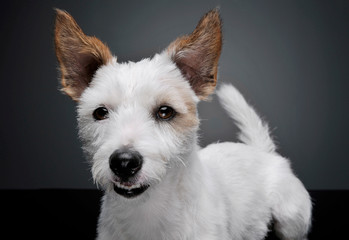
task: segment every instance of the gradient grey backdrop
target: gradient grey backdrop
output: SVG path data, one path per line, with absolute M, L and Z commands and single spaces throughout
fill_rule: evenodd
M 74 103 L 58 91 L 57 66 L 53 45 L 53 35 L 54 7 L 65 9 L 71 13 L 87 34 L 95 35 L 107 43 L 120 61 L 137 61 L 165 48 L 177 36 L 191 32 L 202 15 L 213 7 L 220 6 L 224 25 L 224 43 L 219 72 L 219 82 L 232 82 L 269 122 L 279 146 L 279 152 L 292 160 L 293 168 L 308 189 L 349 189 L 349 149 L 348 75 L 349 71 L 349 1 L 279 1 L 240 0 L 214 1 L 78 1 L 23 1 L 3 2 L 0 12 L 1 38 L 1 85 L 0 188 L 28 189 L 37 188 L 94 188 L 88 166 L 83 157 L 77 135 Z M 201 146 L 218 141 L 235 140 L 236 129 L 213 97 L 212 102 L 200 103 L 201 131 Z

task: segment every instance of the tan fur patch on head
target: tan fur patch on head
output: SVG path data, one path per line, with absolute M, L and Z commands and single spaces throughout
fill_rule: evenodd
M 168 53 L 181 71 L 184 77 L 189 81 L 192 88 L 200 99 L 206 99 L 214 90 L 216 85 L 217 79 L 218 61 L 220 56 L 222 45 L 222 30 L 221 32 L 222 25 L 218 9 L 214 9 L 203 16 L 196 28 L 191 34 L 179 38 L 172 42 L 167 49 Z
M 187 113 L 183 114 L 178 114 L 178 115 L 174 120 L 174 124 L 172 125 L 177 132 L 183 134 L 184 134 L 189 131 L 196 131 L 199 124 L 199 120 L 196 113 L 197 112 L 196 108 L 196 104 L 190 101 L 188 101 L 185 103 L 187 107 Z
M 60 65 L 62 90 L 73 99 L 77 102 L 83 91 L 89 84 L 95 72 L 100 66 L 108 63 L 113 58 L 108 47 L 95 37 L 85 35 L 71 15 L 64 11 L 56 9 L 55 34 L 55 45 L 56 55 Z

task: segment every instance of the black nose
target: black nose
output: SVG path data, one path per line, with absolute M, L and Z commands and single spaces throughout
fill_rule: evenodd
M 125 181 L 136 174 L 141 168 L 142 167 L 143 159 L 139 152 L 130 150 L 115 150 L 109 159 L 109 164 L 110 168 L 121 180 Z

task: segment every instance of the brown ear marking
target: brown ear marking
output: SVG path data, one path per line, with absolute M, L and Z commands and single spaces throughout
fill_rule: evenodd
M 222 45 L 222 23 L 220 18 L 219 9 L 213 9 L 203 16 L 192 33 L 181 37 L 172 42 L 167 49 L 168 53 L 181 71 L 183 75 L 189 82 L 192 88 L 200 99 L 205 100 L 214 91 L 217 81 L 218 60 L 220 56 Z
M 108 63 L 113 58 L 108 47 L 95 37 L 85 35 L 72 16 L 65 11 L 56 9 L 55 32 L 55 36 L 54 38 L 56 55 L 60 66 L 62 90 L 74 100 L 78 101 L 83 91 L 90 83 L 95 72 L 100 66 Z

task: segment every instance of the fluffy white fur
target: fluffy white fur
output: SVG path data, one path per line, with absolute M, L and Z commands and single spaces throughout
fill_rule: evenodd
M 113 239 L 150 239 L 201 239 L 263 239 L 267 233 L 272 217 L 275 221 L 276 229 L 282 239 L 306 239 L 306 234 L 309 228 L 311 215 L 311 205 L 309 196 L 302 184 L 293 174 L 288 161 L 277 154 L 266 125 L 233 86 L 224 84 L 217 93 L 225 108 L 241 129 L 241 140 L 246 143 L 225 143 L 213 144 L 203 149 L 199 149 L 196 136 L 197 126 L 182 134 L 176 133 L 172 127 L 156 123 L 151 115 L 153 108 L 163 101 L 164 96 L 171 99 L 177 111 L 185 114 L 187 110 L 182 100 L 184 96 L 197 104 L 198 99 L 167 54 L 163 53 L 151 59 L 145 59 L 137 63 L 126 63 L 120 64 L 115 61 L 97 71 L 90 87 L 86 89 L 81 98 L 78 109 L 80 134 L 84 142 L 84 148 L 91 157 L 92 171 L 95 182 L 105 190 L 98 229 L 98 240 Z M 109 167 L 108 160 L 113 151 L 125 145 L 132 145 L 144 158 L 144 165 L 141 170 L 139 181 L 149 183 L 151 187 L 140 196 L 130 199 L 124 198 L 113 191 L 113 175 Z M 105 121 L 94 121 L 91 112 L 102 104 L 110 109 L 109 119 Z
M 200 149 L 197 139 L 199 120 L 196 110 L 197 103 L 213 91 L 215 85 L 217 65 L 221 47 L 221 26 L 217 9 L 205 15 L 192 35 L 177 40 L 166 50 L 150 59 L 145 59 L 136 63 L 118 63 L 100 41 L 84 35 L 71 16 L 58 9 L 56 28 L 56 52 L 61 65 L 62 81 L 65 92 L 78 102 L 78 116 L 79 132 L 83 147 L 90 160 L 93 178 L 98 186 L 105 191 L 98 226 L 98 240 L 219 240 L 227 239 L 242 240 L 257 240 L 265 237 L 272 222 L 278 235 L 285 240 L 306 240 L 311 218 L 311 203 L 309 195 L 302 184 L 292 171 L 288 160 L 277 154 L 267 126 L 247 103 L 241 94 L 231 85 L 223 85 L 218 92 L 221 103 L 240 129 L 240 143 L 218 143 Z M 109 158 L 118 149 L 132 149 L 142 156 L 142 166 L 133 178 L 123 186 L 138 190 L 140 186 L 150 186 L 142 193 L 132 198 L 117 194 L 122 182 L 110 168 Z M 161 106 L 171 106 L 177 114 L 169 121 L 160 120 L 156 113 Z M 108 109 L 108 116 L 102 120 L 93 118 L 94 110 L 101 107 Z

